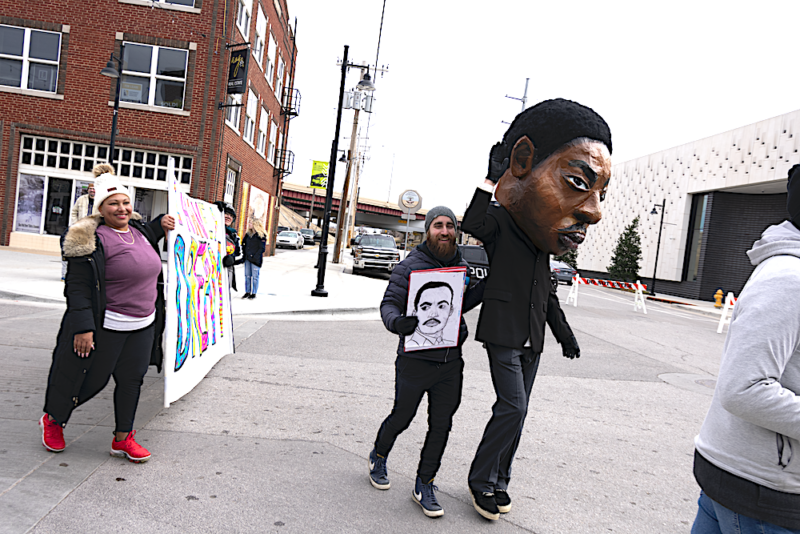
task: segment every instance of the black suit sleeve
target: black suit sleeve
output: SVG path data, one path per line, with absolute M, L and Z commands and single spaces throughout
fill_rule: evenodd
M 470 204 L 465 213 L 461 224 L 462 231 L 467 232 L 485 244 L 492 243 L 496 238 L 498 231 L 497 221 L 490 215 L 487 212 L 492 195 L 486 191 L 477 189 Z
M 462 314 L 466 313 L 470 311 L 483 301 L 483 296 L 486 283 L 486 278 L 479 281 L 476 285 L 466 291 L 464 298 L 462 309 Z
M 571 344 L 573 333 L 567 321 L 564 313 L 560 306 L 557 295 L 551 291 L 548 295 L 548 303 L 546 320 L 554 336 L 559 343 L 563 345 L 565 343 Z

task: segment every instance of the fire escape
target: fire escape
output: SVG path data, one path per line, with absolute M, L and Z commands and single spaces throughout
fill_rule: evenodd
M 295 88 L 285 88 L 281 104 L 281 115 L 284 116 L 284 124 L 288 127 L 288 121 L 298 116 L 301 97 L 299 90 Z M 278 148 L 275 153 L 275 158 L 274 175 L 281 179 L 285 176 L 292 173 L 294 162 L 294 153 L 286 148 L 286 140 L 284 140 L 283 148 Z

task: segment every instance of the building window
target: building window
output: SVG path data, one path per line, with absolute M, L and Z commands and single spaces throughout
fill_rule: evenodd
M 267 31 L 267 19 L 260 5 L 258 7 L 255 42 L 252 51 L 253 51 L 253 55 L 259 67 L 263 69 L 263 58 L 264 54 L 265 38 Z
M 269 144 L 267 148 L 267 160 L 270 164 L 274 165 L 274 160 L 276 143 L 277 133 L 277 125 L 273 120 L 271 127 L 269 135 Z
M 96 164 L 108 162 L 109 147 L 96 144 L 23 135 L 20 152 L 20 165 L 36 167 L 30 171 L 40 172 L 49 169 L 59 172 L 67 171 L 90 172 Z M 181 183 L 190 185 L 193 163 L 192 156 L 182 156 L 138 149 L 118 148 L 114 149 L 114 157 L 116 172 L 119 177 L 159 181 L 165 181 L 169 157 L 176 160 L 176 175 Z
M 689 254 L 685 261 L 684 274 L 684 281 L 696 281 L 698 277 L 701 249 L 707 218 L 708 193 L 703 195 L 695 195 L 692 200 L 692 211 L 690 217 L 690 227 L 689 242 L 687 248 Z
M 19 88 L 55 93 L 57 85 L 61 43 L 61 37 L 60 33 L 4 25 L 0 25 L 0 85 Z
M 228 95 L 226 103 L 229 107 L 226 108 L 226 123 L 238 133 L 239 131 L 239 127 L 241 111 L 241 107 L 242 95 Z
M 273 82 L 275 63 L 276 48 L 276 42 L 272 34 L 270 32 L 268 46 L 266 63 L 264 71 L 265 77 L 268 83 L 272 88 Z
M 279 158 L 279 154 L 282 149 L 282 136 L 281 132 L 278 132 L 277 136 L 276 151 L 276 155 L 275 159 L 276 161 L 276 165 L 280 167 L 282 166 L 282 162 L 280 156 Z
M 252 9 L 252 0 L 238 0 L 238 7 L 236 23 L 242 35 L 246 40 L 249 36 L 249 31 Z
M 194 7 L 195 3 L 195 0 L 151 0 L 158 3 L 178 5 L 183 6 L 190 7 Z
M 152 46 L 126 42 L 123 46 L 123 71 L 120 86 L 120 101 L 177 109 L 183 109 L 188 55 L 188 51 L 157 46 Z
M 262 156 L 265 156 L 266 140 L 267 140 L 268 116 L 267 111 L 262 107 L 260 110 L 260 116 L 258 128 L 259 128 L 257 148 L 257 152 Z
M 283 106 L 283 80 L 284 76 L 285 66 L 283 59 L 278 55 L 277 72 L 275 84 L 275 94 L 278 101 Z
M 248 98 L 246 108 L 246 112 L 243 138 L 248 144 L 253 145 L 257 111 L 258 109 L 258 99 L 251 89 L 248 94 Z

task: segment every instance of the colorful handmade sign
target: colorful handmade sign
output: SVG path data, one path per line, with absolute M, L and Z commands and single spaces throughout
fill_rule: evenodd
M 168 268 L 166 289 L 166 321 L 164 351 L 165 391 L 165 408 L 193 389 L 222 357 L 233 352 L 233 331 L 227 270 L 222 266 L 222 259 L 225 255 L 225 229 L 223 215 L 216 206 L 191 197 L 179 189 L 173 170 L 173 159 L 168 164 L 168 189 L 169 213 L 175 218 L 176 226 L 168 235 Z

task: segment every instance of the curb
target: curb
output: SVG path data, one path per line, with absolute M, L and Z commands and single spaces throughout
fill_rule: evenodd
M 10 292 L 0 290 L 0 299 L 33 302 L 53 304 L 65 304 L 65 299 L 54 299 Z

